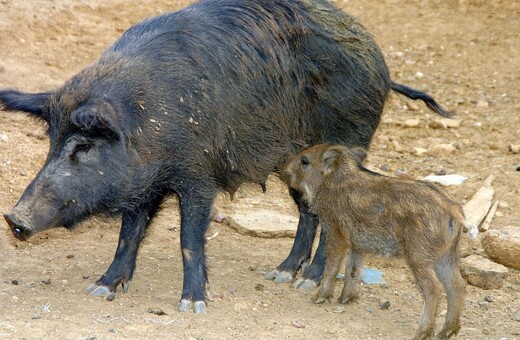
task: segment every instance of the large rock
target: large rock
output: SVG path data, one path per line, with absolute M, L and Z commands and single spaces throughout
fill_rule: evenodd
M 500 230 L 493 229 L 488 231 L 481 241 L 482 246 L 489 257 L 496 262 L 513 268 L 520 269 L 520 228 L 512 227 L 507 227 Z
M 225 222 L 227 225 L 241 234 L 258 237 L 269 238 L 291 237 L 295 237 L 298 221 L 297 217 L 290 215 L 282 214 L 274 211 L 261 209 L 259 210 L 253 210 L 246 213 L 236 213 L 226 217 Z
M 490 260 L 478 255 L 472 255 L 463 259 L 461 263 L 461 273 L 468 283 L 474 286 L 485 289 L 498 289 L 502 287 L 508 275 L 508 270 L 505 266 L 495 263 Z

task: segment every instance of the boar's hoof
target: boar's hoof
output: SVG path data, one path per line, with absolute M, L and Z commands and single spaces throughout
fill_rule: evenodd
M 206 305 L 204 301 L 195 301 L 194 303 L 189 299 L 181 299 L 180 303 L 179 304 L 179 311 L 182 312 L 187 312 L 191 310 L 193 305 L 193 312 L 196 314 L 202 314 L 206 312 Z
M 281 272 L 276 269 L 264 275 L 266 276 L 264 277 L 269 280 L 273 280 L 274 278 L 274 282 L 279 283 L 284 283 L 289 282 L 293 279 L 293 275 L 291 273 L 284 271 Z
M 313 280 L 309 279 L 299 278 L 293 285 L 294 288 L 304 289 L 308 289 L 317 287 L 317 283 Z
M 96 284 L 92 284 L 85 289 L 85 290 L 91 294 L 92 295 L 98 297 L 106 297 L 107 301 L 112 301 L 115 297 L 115 292 L 110 291 L 109 287 L 105 286 L 101 286 Z

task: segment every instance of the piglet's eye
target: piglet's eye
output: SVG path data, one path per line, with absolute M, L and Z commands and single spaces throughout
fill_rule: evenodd
M 300 158 L 300 163 L 302 167 L 302 168 L 306 168 L 310 163 L 309 159 L 305 156 L 304 156 Z

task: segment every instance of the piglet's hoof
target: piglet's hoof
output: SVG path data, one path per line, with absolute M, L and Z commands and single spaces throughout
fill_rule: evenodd
M 284 271 L 281 272 L 276 269 L 264 275 L 266 276 L 264 277 L 269 280 L 274 280 L 275 283 L 284 283 L 289 282 L 293 279 L 293 275 L 291 273 Z
M 106 297 L 107 301 L 112 301 L 115 297 L 115 292 L 110 291 L 109 287 L 101 285 L 93 284 L 84 289 L 92 295 L 98 297 Z
M 194 302 L 189 299 L 182 299 L 179 304 L 179 311 L 182 312 L 187 312 L 193 309 L 194 314 L 202 314 L 206 312 L 206 305 L 204 301 L 196 301 Z
M 293 285 L 294 288 L 304 289 L 308 289 L 317 287 L 317 283 L 314 281 L 310 279 L 298 278 L 296 281 Z

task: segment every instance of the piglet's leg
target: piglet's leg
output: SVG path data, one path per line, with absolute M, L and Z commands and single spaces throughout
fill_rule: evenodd
M 204 300 L 206 285 L 208 281 L 206 263 L 206 259 L 204 251 L 205 241 L 205 234 L 210 222 L 210 216 L 212 203 L 214 195 L 206 195 L 202 197 L 194 192 L 180 197 L 181 213 L 181 244 L 183 260 L 184 275 L 182 297 L 179 306 L 179 311 L 186 312 L 192 309 L 197 314 L 206 312 L 206 305 Z M 209 200 L 206 196 L 210 196 Z
M 357 278 L 362 265 L 362 255 L 359 254 L 353 251 L 350 251 L 347 258 L 345 269 L 345 284 L 338 302 L 345 304 L 355 301 L 359 298 L 359 292 L 357 288 Z
M 327 240 L 325 248 L 326 252 L 326 260 L 324 273 L 320 288 L 314 300 L 315 303 L 322 303 L 330 300 L 334 293 L 334 291 L 336 276 L 343 261 L 346 255 L 350 250 L 349 243 L 344 234 L 342 233 L 341 228 L 332 225 L 324 224 L 324 229 L 326 233 Z
M 127 292 L 131 281 L 136 264 L 137 255 L 140 244 L 144 237 L 145 230 L 148 225 L 150 220 L 154 216 L 163 197 L 158 196 L 144 205 L 140 206 L 132 211 L 123 211 L 122 216 L 122 224 L 119 237 L 118 247 L 113 261 L 108 269 L 95 284 L 90 285 L 86 290 L 95 296 L 106 297 L 108 301 L 114 299 L 117 286 L 122 283 L 123 290 Z

